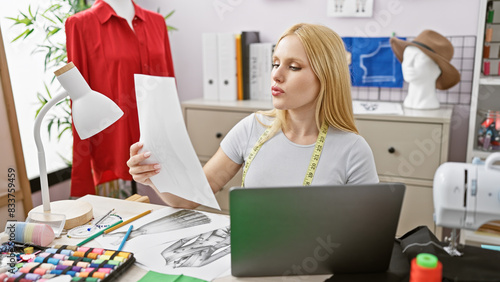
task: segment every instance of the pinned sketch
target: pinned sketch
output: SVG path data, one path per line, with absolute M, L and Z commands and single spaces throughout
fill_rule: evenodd
M 218 203 L 205 175 L 199 160 L 190 141 L 184 121 L 176 87 L 175 79 L 171 77 L 163 77 L 134 74 L 140 131 L 140 141 L 144 144 L 143 151 L 151 151 L 151 157 L 144 163 L 159 163 L 162 168 L 159 174 L 152 176 L 151 180 L 160 192 L 168 192 L 188 200 L 213 208 L 220 210 Z
M 373 13 L 373 0 L 328 0 L 327 12 L 327 16 L 334 17 L 372 17 Z
M 404 81 L 402 73 L 401 64 L 394 54 L 390 45 L 390 37 L 344 37 L 343 40 L 346 48 L 346 52 L 350 52 L 351 62 L 349 66 L 351 76 L 352 86 L 383 87 L 387 87 L 402 88 Z

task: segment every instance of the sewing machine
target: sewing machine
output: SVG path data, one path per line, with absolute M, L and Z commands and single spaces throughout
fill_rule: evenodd
M 433 193 L 435 213 L 435 225 L 452 228 L 452 233 L 450 246 L 445 249 L 452 255 L 458 256 L 463 255 L 456 248 L 457 244 L 456 229 L 463 229 L 476 230 L 482 225 L 492 220 L 496 220 L 500 219 L 500 166 L 493 165 L 496 161 L 500 161 L 500 153 L 493 153 L 486 159 L 484 163 L 479 162 L 467 163 L 455 163 L 451 162 L 442 164 L 436 171 L 433 184 Z

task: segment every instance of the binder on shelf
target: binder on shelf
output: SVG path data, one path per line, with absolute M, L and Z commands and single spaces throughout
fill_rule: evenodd
M 486 60 L 484 61 L 483 62 L 483 74 L 486 75 L 490 75 L 490 62 Z
M 248 86 L 249 92 L 249 100 L 258 100 L 259 98 L 260 85 L 261 81 L 260 79 L 259 56 L 259 49 L 255 42 L 249 46 L 249 80 Z
M 262 99 L 271 101 L 272 99 L 272 90 L 271 92 L 272 79 L 271 75 L 272 69 L 274 45 L 273 43 L 264 43 L 262 51 L 263 51 L 261 54 L 264 60 L 262 65 L 263 67 L 263 80 Z
M 492 29 L 492 33 L 491 42 L 499 42 L 500 40 L 500 25 L 498 24 L 492 24 L 490 28 Z
M 486 22 L 489 23 L 493 23 L 494 13 L 495 15 L 494 10 L 488 10 L 487 13 L 486 18 Z
M 243 100 L 243 75 L 242 73 L 243 69 L 242 64 L 242 57 L 241 38 L 241 34 L 237 34 L 236 37 L 236 56 L 237 76 L 237 99 L 239 100 Z
M 241 34 L 241 41 L 242 63 L 242 70 L 243 92 L 243 99 L 246 100 L 250 99 L 250 44 L 260 42 L 260 36 L 258 31 L 243 31 Z
M 500 1 L 490 1 L 491 5 L 487 12 L 487 16 L 486 14 L 488 24 L 489 23 L 500 23 Z
M 488 25 L 486 28 L 485 33 L 485 42 L 491 42 L 492 40 L 493 30 L 491 26 L 492 25 Z
M 483 58 L 490 58 L 490 52 L 491 46 L 489 44 L 485 44 L 487 45 L 484 45 L 483 50 Z
M 496 76 L 500 74 L 499 68 L 500 66 L 500 59 L 484 59 L 483 62 L 483 66 L 482 70 L 484 75 L 489 76 Z
M 236 62 L 236 39 L 234 33 L 218 33 L 217 36 L 218 52 L 217 52 L 219 72 L 218 73 L 219 78 L 218 82 L 219 96 L 219 101 L 233 101 L 237 100 L 237 73 Z
M 251 43 L 250 46 L 250 97 L 251 100 L 271 100 L 271 80 L 272 60 L 272 56 L 274 45 L 273 43 Z
M 500 58 L 500 43 L 486 43 L 483 48 L 483 58 L 486 59 L 496 59 Z
M 204 99 L 209 100 L 219 100 L 218 78 L 219 74 L 218 65 L 218 52 L 217 33 L 203 33 L 202 35 L 203 77 L 203 95 Z

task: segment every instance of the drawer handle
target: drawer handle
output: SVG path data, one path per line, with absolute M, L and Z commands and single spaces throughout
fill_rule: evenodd
M 223 135 L 222 133 L 218 132 L 217 132 L 215 136 L 216 136 L 217 139 L 221 138 Z
M 388 152 L 392 154 L 392 153 L 396 153 L 394 152 L 396 151 L 394 147 L 389 147 Z

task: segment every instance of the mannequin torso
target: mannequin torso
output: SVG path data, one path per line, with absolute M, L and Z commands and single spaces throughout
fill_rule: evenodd
M 123 18 L 128 22 L 129 26 L 133 29 L 132 21 L 135 15 L 135 11 L 134 6 L 132 2 L 132 0 L 104 0 L 104 2 L 108 3 L 113 9 L 117 15 Z
M 403 54 L 402 70 L 404 80 L 409 83 L 408 94 L 404 101 L 404 106 L 408 108 L 423 109 L 436 109 L 441 107 L 436 95 L 436 81 L 441 73 L 439 66 L 428 56 L 417 47 L 413 46 L 407 46 Z

